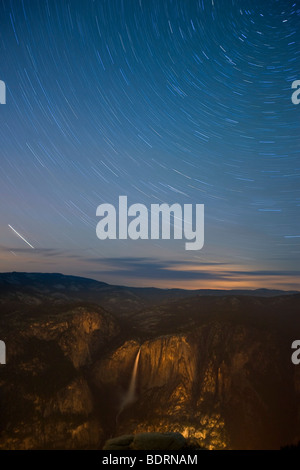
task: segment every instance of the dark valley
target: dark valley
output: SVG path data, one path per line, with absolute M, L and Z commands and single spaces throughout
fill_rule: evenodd
M 188 291 L 177 289 L 164 290 L 114 286 L 83 278 L 53 274 L 0 273 L 0 337 L 7 346 L 7 365 L 0 365 L 0 449 L 101 449 L 105 441 L 114 436 L 152 431 L 181 433 L 207 449 L 275 449 L 300 441 L 300 368 L 291 363 L 291 343 L 300 337 L 300 293 L 263 290 L 251 291 Z

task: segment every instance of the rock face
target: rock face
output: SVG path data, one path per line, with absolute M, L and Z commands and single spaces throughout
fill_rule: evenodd
M 2 331 L 6 329 L 5 340 L 7 346 L 7 365 L 0 370 L 0 388 L 1 398 L 0 412 L 1 432 L 0 449 L 11 449 L 66 448 L 70 449 L 85 448 L 98 448 L 104 437 L 101 423 L 95 412 L 95 401 L 90 387 L 84 373 L 84 368 L 91 364 L 106 342 L 118 335 L 118 329 L 111 317 L 98 307 L 90 311 L 80 306 L 58 313 L 40 310 L 40 316 L 28 318 L 12 314 L 10 318 L 6 318 Z
M 111 436 L 123 436 L 105 445 L 118 446 L 153 446 L 157 433 L 179 433 L 184 439 L 193 440 L 196 444 L 209 449 L 246 449 L 277 448 L 300 440 L 300 368 L 291 363 L 291 343 L 300 337 L 299 311 L 300 295 L 269 297 L 225 296 L 195 296 L 153 305 L 153 299 L 145 308 L 146 296 L 130 292 L 126 309 L 123 304 L 127 291 L 118 287 L 118 297 L 109 297 L 113 291 L 106 285 L 92 285 L 92 292 L 105 291 L 104 304 L 112 306 L 113 313 L 108 313 L 101 305 L 101 295 L 98 304 L 74 301 L 74 291 L 78 296 L 85 288 L 82 279 L 76 287 L 76 277 L 66 281 L 62 275 L 51 284 L 33 274 L 33 286 L 27 274 L 24 287 L 21 282 L 22 275 L 15 276 L 5 284 L 1 276 L 0 285 L 0 335 L 7 348 L 7 364 L 0 367 L 0 449 L 100 449 Z M 143 301 L 139 310 L 136 304 L 142 296 Z M 118 304 L 121 298 L 122 306 L 118 315 Z M 134 305 L 132 312 L 127 306 Z M 56 292 L 62 290 L 64 297 Z M 130 389 L 131 399 L 127 400 Z
M 283 331 L 279 332 L 275 329 L 264 330 L 261 324 L 247 324 L 243 318 L 237 319 L 233 317 L 230 321 L 206 320 L 187 333 L 173 333 L 137 343 L 129 340 L 95 365 L 92 374 L 97 387 L 108 386 L 110 396 L 114 395 L 113 403 L 122 403 L 120 398 L 128 386 L 130 377 L 137 351 L 141 348 L 137 377 L 137 397 L 135 403 L 119 413 L 115 407 L 114 412 L 117 416 L 115 435 L 127 432 L 137 433 L 145 431 L 177 431 L 190 438 L 196 438 L 201 445 L 210 449 L 220 449 L 227 448 L 242 449 L 279 448 L 285 442 L 291 442 L 299 437 L 299 372 L 290 362 L 290 342 Z

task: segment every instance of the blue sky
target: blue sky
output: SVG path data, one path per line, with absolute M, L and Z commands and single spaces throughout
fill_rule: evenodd
M 299 276 L 300 207 L 299 108 L 291 103 L 291 82 L 300 78 L 299 55 L 296 33 L 299 29 L 300 11 L 294 1 L 175 1 L 132 0 L 71 1 L 2 0 L 0 4 L 0 79 L 5 81 L 7 89 L 7 104 L 0 107 L 1 170 L 0 178 L 0 266 L 2 271 L 41 271 L 83 275 L 118 284 L 197 288 L 272 287 L 297 288 Z M 127 195 L 130 203 L 205 204 L 205 246 L 200 252 L 186 252 L 182 241 L 100 241 L 96 236 L 96 207 L 105 202 L 117 205 L 119 195 Z M 34 248 L 33 250 L 8 227 L 13 226 Z

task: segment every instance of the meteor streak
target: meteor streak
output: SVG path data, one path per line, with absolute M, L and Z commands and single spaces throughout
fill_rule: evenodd
M 35 248 L 21 235 L 10 225 L 8 223 L 9 228 L 14 232 L 28 245 L 33 249 Z

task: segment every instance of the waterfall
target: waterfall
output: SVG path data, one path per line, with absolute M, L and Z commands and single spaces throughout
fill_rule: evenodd
M 136 383 L 136 379 L 138 366 L 140 354 L 141 349 L 139 349 L 134 364 L 132 375 L 129 388 L 127 394 L 129 404 L 130 403 L 133 401 L 135 401 L 136 395 L 135 397 Z
M 126 407 L 131 404 L 135 402 L 136 398 L 136 380 L 141 350 L 141 348 L 140 348 L 136 356 L 134 364 L 130 382 L 129 387 L 125 396 L 121 404 L 120 409 L 118 413 L 117 418 Z

